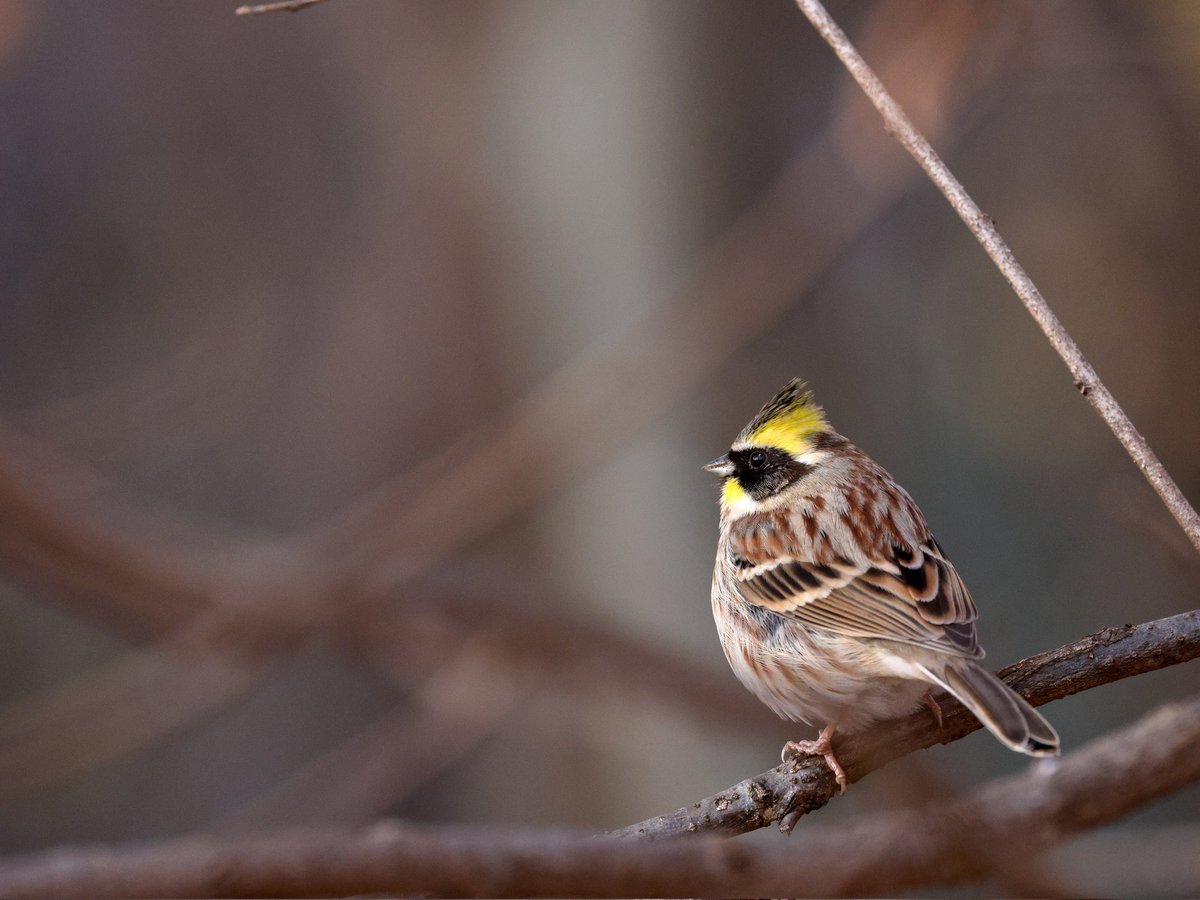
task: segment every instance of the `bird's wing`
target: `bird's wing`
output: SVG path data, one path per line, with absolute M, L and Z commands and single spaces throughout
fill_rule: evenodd
M 794 554 L 783 554 L 761 561 L 739 551 L 738 528 L 731 533 L 731 544 L 739 590 L 748 602 L 816 628 L 848 636 L 894 640 L 973 657 L 983 656 L 976 639 L 976 607 L 961 579 L 931 536 L 913 546 L 903 546 L 898 540 L 873 549 L 867 559 L 858 563 L 834 554 L 821 561 L 797 558 Z

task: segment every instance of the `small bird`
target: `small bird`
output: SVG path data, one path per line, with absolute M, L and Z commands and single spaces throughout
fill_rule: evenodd
M 914 501 L 886 470 L 832 428 L 802 381 L 794 378 L 739 433 L 729 452 L 703 467 L 722 478 L 719 537 L 712 589 L 713 611 L 722 646 L 733 671 L 745 687 L 783 718 L 823 727 L 816 741 L 788 741 L 783 751 L 823 756 L 844 792 L 847 778 L 832 749 L 834 733 L 858 731 L 877 721 L 902 716 L 927 703 L 941 721 L 931 690 L 941 688 L 960 700 L 1006 747 L 1033 756 L 1057 756 L 1060 741 L 1052 726 L 1019 695 L 978 663 L 985 656 L 976 636 L 977 609 L 962 580 L 934 538 Z

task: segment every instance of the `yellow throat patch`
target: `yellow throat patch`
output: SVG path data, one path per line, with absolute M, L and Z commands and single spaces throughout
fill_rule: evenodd
M 747 499 L 748 495 L 744 489 L 735 477 L 727 477 L 722 488 L 721 500 L 722 506 L 729 507 L 743 500 Z

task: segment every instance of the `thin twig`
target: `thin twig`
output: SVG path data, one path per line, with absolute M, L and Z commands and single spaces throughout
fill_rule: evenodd
M 325 1 L 323 0 L 279 0 L 281 1 L 254 5 L 245 5 L 237 8 L 234 14 L 241 16 L 256 15 L 275 12 L 297 12 Z
M 0 861 L 0 894 L 7 897 L 208 896 L 340 896 L 356 894 L 486 897 L 563 896 L 865 896 L 968 881 L 985 875 L 989 866 L 971 847 L 982 838 L 1013 857 L 1040 852 L 1200 779 L 1200 699 L 1162 707 L 1135 724 L 1097 740 L 1062 759 L 994 782 L 956 801 L 867 817 L 841 827 L 810 832 L 803 842 L 749 844 L 708 839 L 653 842 L 608 840 L 560 830 L 502 831 L 496 829 L 414 828 L 387 822 L 365 830 L 295 830 L 227 839 L 196 837 L 122 847 L 66 849 Z
M 800 9 L 835 52 L 884 119 L 886 129 L 904 146 L 945 196 L 1014 289 L 1073 375 L 1075 386 L 1103 418 L 1200 553 L 1200 517 L 1092 367 L 1000 235 L 993 220 L 983 213 L 901 108 L 818 0 L 796 0 Z

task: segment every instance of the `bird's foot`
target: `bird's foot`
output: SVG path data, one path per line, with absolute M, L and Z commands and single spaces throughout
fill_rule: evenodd
M 838 761 L 833 751 L 832 744 L 832 737 L 836 730 L 836 724 L 830 724 L 823 729 L 816 740 L 794 741 L 788 741 L 784 746 L 781 756 L 785 762 L 789 754 L 821 756 L 833 773 L 839 786 L 839 793 L 844 795 L 847 784 L 847 778 L 844 770 Z

